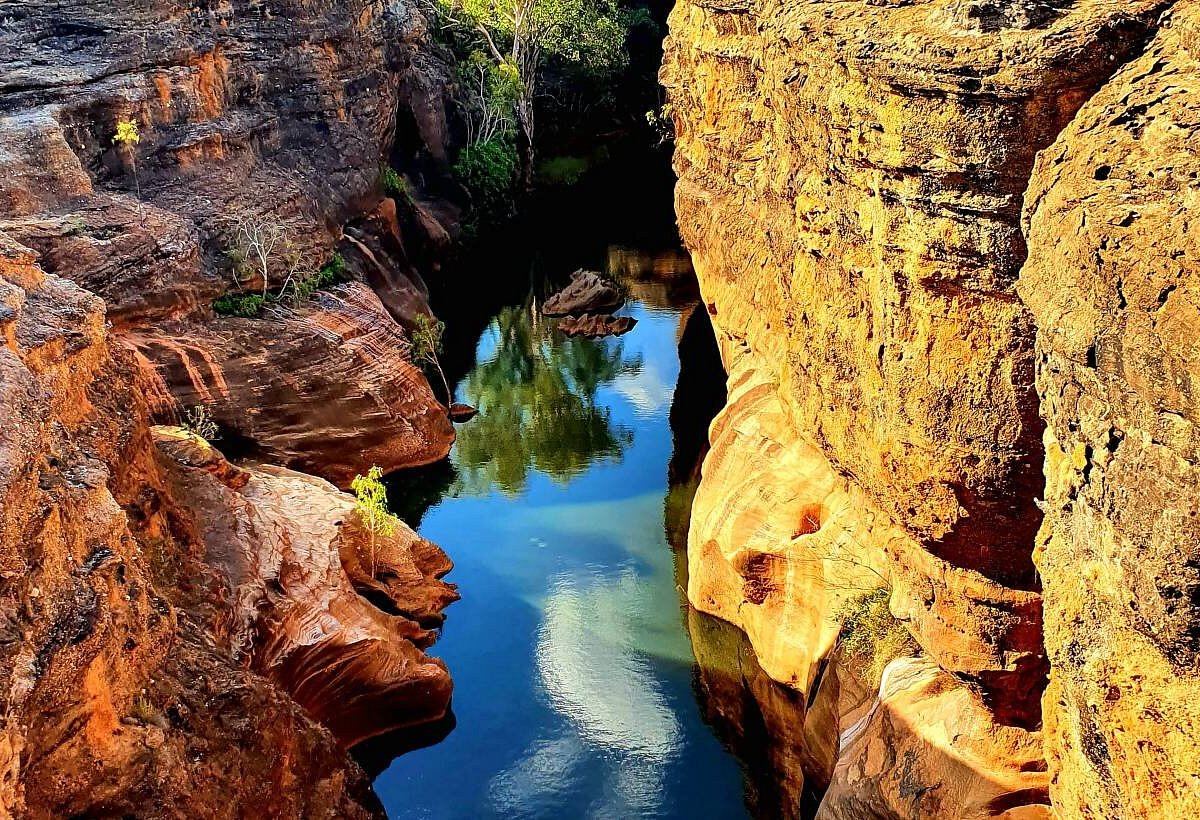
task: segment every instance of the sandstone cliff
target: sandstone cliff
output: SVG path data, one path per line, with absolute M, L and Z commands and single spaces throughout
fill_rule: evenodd
M 449 706 L 450 680 L 444 666 L 422 654 L 455 591 L 439 579 L 451 566 L 437 548 L 406 531 L 378 543 L 368 563 L 368 540 L 353 526 L 352 501 L 323 481 L 275 467 L 235 468 L 194 435 L 163 429 L 153 436 L 136 389 L 132 356 L 106 339 L 102 301 L 82 289 L 35 266 L 33 252 L 0 235 L 0 398 L 6 419 L 0 439 L 0 667 L 5 719 L 0 737 L 0 816 L 251 816 L 368 817 L 380 813 L 367 779 L 342 749 L 369 735 L 439 719 Z
M 398 211 L 380 192 L 380 164 L 417 162 L 445 151 L 444 70 L 429 59 L 423 20 L 411 4 L 338 1 L 180 4 L 167 0 L 129 5 L 73 1 L 0 4 L 0 229 L 40 254 L 45 269 L 103 296 L 116 332 L 137 342 L 142 364 L 164 388 L 154 406 L 156 418 L 170 422 L 195 405 L 204 405 L 229 435 L 258 456 L 319 472 L 341 483 L 376 462 L 386 469 L 435 461 L 446 454 L 454 431 L 420 372 L 407 363 L 401 323 L 427 310 L 424 285 L 411 262 L 448 238 L 444 227 L 413 197 Z M 377 288 L 381 300 L 347 291 L 259 321 L 215 318 L 211 303 L 224 292 L 282 286 L 290 269 L 299 277 L 317 271 L 338 250 L 353 274 Z M 290 247 L 268 263 L 268 283 L 250 269 L 237 274 L 228 255 L 238 249 L 237 226 L 248 221 L 280 226 Z M 417 124 L 405 157 L 390 156 L 400 116 Z M 114 143 L 116 123 L 125 118 L 140 123 L 141 139 L 135 146 Z
M 1200 422 L 1200 238 L 1193 222 L 1200 162 L 1195 143 L 1200 116 L 1200 3 L 1177 3 L 1154 41 L 1087 103 L 1038 163 L 1025 200 L 1030 257 L 1022 272 L 1018 290 L 1038 322 L 1038 388 L 1046 421 L 1046 518 L 1035 557 L 1045 585 L 1046 645 L 1052 664 L 1044 705 L 1053 799 L 1063 817 L 1191 817 L 1200 811 Z
M 425 655 L 455 589 L 439 579 L 451 568 L 442 551 L 403 527 L 395 537 L 372 539 L 357 526 L 352 500 L 325 481 L 272 464 L 301 467 L 342 484 L 374 463 L 387 469 L 439 459 L 454 440 L 451 425 L 421 372 L 410 363 L 405 323 L 430 309 L 416 268 L 444 248 L 449 224 L 423 204 L 419 183 L 402 204 L 382 196 L 381 163 L 431 174 L 445 161 L 444 74 L 413 5 L 342 0 L 115 4 L 76 0 L 34 3 L 0 1 L 0 533 L 0 618 L 4 719 L 0 743 L 0 816 L 368 817 L 382 813 L 365 775 L 344 750 L 367 737 L 443 719 L 452 687 L 444 664 Z M 280 288 L 289 272 L 302 276 L 320 269 L 337 252 L 350 280 L 246 319 L 216 316 L 212 304 L 222 294 Z M 291 249 L 257 278 L 233 271 L 236 226 L 247 219 L 282 225 Z M 225 449 L 251 461 L 235 467 L 200 438 L 168 426 L 199 405 L 217 420 Z M 136 120 L 141 142 L 115 144 L 116 123 Z
M 1045 817 L 1051 802 L 1062 817 L 1183 816 L 1196 793 L 1194 640 L 1196 571 L 1195 300 L 1189 286 L 1190 108 L 1182 102 L 1196 74 L 1188 36 L 1193 6 L 1160 2 L 1047 4 L 945 0 L 887 3 L 778 0 L 683 0 L 673 12 L 664 71 L 677 131 L 678 213 L 729 373 L 729 403 L 714 425 L 689 537 L 689 595 L 694 606 L 744 628 L 768 674 L 816 699 L 855 601 L 872 588 L 890 589 L 890 610 L 918 642 L 925 660 L 896 660 L 885 672 L 876 702 L 864 716 L 846 704 L 837 764 L 821 817 Z M 1043 649 L 1043 584 L 1052 622 Z

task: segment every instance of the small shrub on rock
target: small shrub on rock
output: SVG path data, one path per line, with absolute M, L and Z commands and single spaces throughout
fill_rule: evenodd
M 839 644 L 844 658 L 857 666 L 857 670 L 870 685 L 879 686 L 885 668 L 894 659 L 919 652 L 919 648 L 905 626 L 892 615 L 889 606 L 891 590 L 886 587 L 865 592 L 846 601 L 834 617 L 842 624 Z

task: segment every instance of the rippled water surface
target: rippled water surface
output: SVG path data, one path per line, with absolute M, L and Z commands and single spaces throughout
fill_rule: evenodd
M 733 818 L 746 816 L 741 770 L 703 720 L 694 689 L 695 661 L 688 637 L 675 556 L 665 534 L 664 509 L 671 504 L 667 471 L 673 447 L 669 415 L 680 370 L 679 339 L 697 302 L 684 255 L 612 245 L 583 251 L 572 265 L 602 268 L 627 281 L 631 298 L 622 312 L 639 320 L 633 331 L 617 340 L 566 339 L 537 311 L 539 284 L 495 310 L 475 345 L 474 362 L 458 385 L 457 397 L 480 408 L 480 416 L 462 428 L 450 464 L 394 486 L 394 495 L 408 501 L 407 517 L 454 558 L 462 600 L 451 607 L 442 638 L 433 651 L 448 663 L 455 681 L 453 709 L 457 725 L 443 741 L 397 758 L 375 783 L 392 818 L 543 818 Z M 431 507 L 412 490 L 439 481 Z M 562 277 L 572 269 L 564 257 L 561 270 L 544 272 Z

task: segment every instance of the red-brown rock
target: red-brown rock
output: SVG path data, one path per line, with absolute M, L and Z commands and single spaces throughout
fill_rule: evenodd
M 0 815 L 39 818 L 74 816 L 254 816 L 364 818 L 381 814 L 363 773 L 329 732 L 318 725 L 279 687 L 249 670 L 231 650 L 231 636 L 244 635 L 241 600 L 220 583 L 229 568 L 208 558 L 187 499 L 175 495 L 162 474 L 134 382 L 134 364 L 106 342 L 102 302 L 70 282 L 45 274 L 33 264 L 34 254 L 0 234 L 0 400 L 5 420 L 0 439 L 0 680 L 6 722 L 0 736 Z M 203 483 L 252 487 L 234 467 L 193 461 L 192 469 Z M 444 564 L 421 562 L 430 591 Z M 387 636 L 389 651 L 416 652 L 414 643 Z M 237 540 L 207 545 L 235 559 Z M 263 524 L 284 510 L 246 512 Z M 213 510 L 209 522 L 231 521 L 228 511 Z M 433 592 L 420 598 L 426 608 L 441 599 Z
M 553 317 L 584 314 L 590 312 L 613 312 L 624 304 L 624 297 L 614 285 L 598 273 L 580 269 L 572 273 L 569 284 L 546 300 L 542 307 L 542 314 Z

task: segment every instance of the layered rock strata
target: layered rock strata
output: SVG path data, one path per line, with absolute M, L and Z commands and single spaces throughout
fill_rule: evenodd
M 437 460 L 448 452 L 453 431 L 420 372 L 405 363 L 402 324 L 429 310 L 424 285 L 411 264 L 449 241 L 445 226 L 413 196 L 400 209 L 381 195 L 380 163 L 445 160 L 444 70 L 428 57 L 424 22 L 411 3 L 302 2 L 187 4 L 158 0 L 134 6 L 84 2 L 0 3 L 0 229 L 41 253 L 45 270 L 76 282 L 105 298 L 117 333 L 138 337 L 142 363 L 167 390 L 155 408 L 161 420 L 172 421 L 194 404 L 204 405 L 225 430 L 255 454 L 344 480 L 376 463 L 387 469 Z M 213 316 L 213 301 L 226 292 L 270 290 L 317 272 L 338 251 L 352 276 L 376 287 L 384 305 L 329 295 L 275 320 L 235 323 Z M 400 113 L 417 124 L 405 157 L 391 155 Z M 120 120 L 137 122 L 141 141 L 128 145 L 113 141 Z M 245 227 L 274 239 L 264 262 L 246 240 Z
M 372 734 L 441 717 L 448 706 L 450 683 L 443 665 L 424 656 L 442 607 L 456 596 L 439 578 L 450 568 L 443 554 L 408 531 L 374 543 L 353 526 L 352 501 L 325 482 L 274 467 L 234 468 L 201 441 L 181 431 L 159 431 L 157 448 L 137 391 L 133 358 L 107 340 L 102 300 L 36 266 L 33 252 L 0 233 L 0 397 L 6 416 L 0 439 L 0 680 L 5 708 L 0 743 L 0 816 L 206 816 L 372 817 L 382 814 L 362 771 L 347 757 L 343 746 Z
M 917 640 L 927 660 L 894 662 L 868 715 L 841 715 L 842 737 L 837 774 L 822 806 L 822 816 L 947 817 L 1040 816 L 1049 810 L 1042 741 L 1058 767 L 1053 800 L 1072 816 L 1121 816 L 1112 794 L 1184 792 L 1189 715 L 1174 709 L 1154 735 L 1140 694 L 1097 707 L 1104 652 L 1122 653 L 1122 629 L 1154 634 L 1164 658 L 1187 644 L 1188 552 L 1187 458 L 1192 345 L 1176 335 L 1192 315 L 1179 260 L 1159 274 L 1170 320 L 1160 332 L 1137 327 L 1138 377 L 1118 352 L 1126 324 L 1111 325 L 1108 382 L 1096 323 L 1119 297 L 1108 297 L 1113 224 L 1138 224 L 1138 206 L 1087 197 L 1126 160 L 1129 168 L 1144 160 L 1131 146 L 1186 79 L 1157 75 L 1171 65 L 1169 45 L 1147 47 L 1170 3 L 891 3 L 691 0 L 675 7 L 663 74 L 676 120 L 677 213 L 729 371 L 730 401 L 715 423 L 689 535 L 689 595 L 694 606 L 746 629 L 766 672 L 814 698 L 842 631 L 839 622 L 862 590 L 890 588 L 890 609 Z M 1092 463 L 1114 422 L 1113 401 L 1136 402 L 1150 442 L 1178 435 L 1150 458 L 1170 478 L 1164 536 L 1111 536 L 1084 535 L 1153 521 L 1111 512 L 1142 483 L 1127 472 L 1085 505 L 1075 500 L 1080 482 L 1109 476 Z M 1041 583 L 1088 554 L 1119 560 L 1120 549 L 1159 557 L 1105 581 L 1158 595 L 1147 613 L 1114 612 L 1116 591 L 1107 594 L 1114 642 L 1099 655 L 1080 649 L 1089 599 L 1074 581 L 1047 593 L 1056 619 L 1044 650 Z M 1156 736 L 1166 773 L 1153 784 L 1088 763 L 1110 791 L 1106 803 L 1082 774 L 1080 743 L 1095 745 L 1101 713 L 1111 729 L 1139 725 L 1129 744 Z M 1060 142 L 1088 121 L 1104 156 L 1075 158 Z M 1169 156 L 1142 192 L 1161 204 L 1183 161 Z M 1046 737 L 1041 734 L 1047 669 L 1073 654 L 1047 696 Z M 1157 692 L 1183 699 L 1191 681 L 1168 682 L 1162 665 Z M 1041 531 L 1047 545 L 1034 562 L 1043 491 L 1053 511 Z M 1188 114 L 1176 105 L 1170 139 L 1186 140 Z M 1174 338 L 1177 353 L 1164 365 L 1153 359 Z M 1148 245 L 1128 245 L 1129 260 L 1145 256 Z M 1021 219 L 1023 201 L 1031 204 L 1027 238 Z M 1094 382 L 1075 382 L 1081 361 Z M 896 765 L 878 767 L 885 746 Z M 1077 258 L 1080 273 L 1061 276 Z

